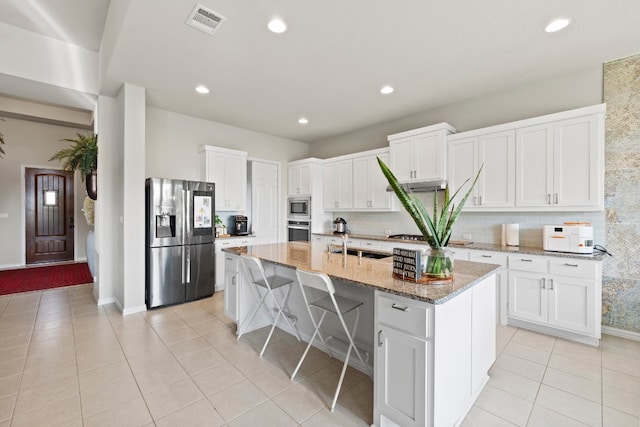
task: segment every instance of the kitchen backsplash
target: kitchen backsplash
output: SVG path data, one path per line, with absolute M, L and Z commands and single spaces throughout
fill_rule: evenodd
M 469 212 L 463 212 L 459 217 L 454 227 L 452 239 L 463 239 L 463 234 L 475 242 L 501 244 L 501 224 L 506 223 L 520 223 L 520 246 L 542 247 L 543 241 L 543 226 L 561 224 L 567 221 L 581 221 L 590 222 L 594 228 L 594 244 L 606 245 L 606 232 L 604 212 Z M 334 217 L 342 217 L 346 219 L 349 230 L 353 233 L 374 235 L 393 234 L 419 234 L 418 229 L 408 214 L 403 210 L 399 212 L 380 213 L 364 212 L 335 212 Z

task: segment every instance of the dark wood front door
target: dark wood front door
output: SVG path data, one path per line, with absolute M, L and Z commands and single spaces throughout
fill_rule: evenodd
M 25 168 L 25 210 L 26 232 L 26 264 L 74 260 L 74 192 L 73 173 L 61 170 Z

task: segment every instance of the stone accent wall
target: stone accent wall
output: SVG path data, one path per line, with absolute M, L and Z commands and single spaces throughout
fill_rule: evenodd
M 605 258 L 603 276 L 603 310 L 602 325 L 615 328 L 640 333 L 640 55 L 636 55 L 604 64 L 604 101 L 607 105 L 605 145 L 605 197 L 607 248 L 614 256 Z

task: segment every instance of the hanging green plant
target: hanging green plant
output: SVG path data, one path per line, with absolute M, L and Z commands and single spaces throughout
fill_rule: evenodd
M 85 135 L 78 133 L 76 139 L 62 139 L 62 141 L 72 142 L 71 146 L 65 149 L 60 150 L 49 159 L 50 161 L 55 160 L 63 161 L 63 168 L 68 171 L 80 170 L 83 181 L 86 177 L 86 188 L 88 196 L 93 200 L 97 200 L 97 160 L 98 148 L 97 144 L 99 135 L 95 134 Z
M 54 154 L 49 160 L 51 161 L 56 160 L 63 161 L 63 168 L 68 171 L 80 170 L 83 180 L 86 175 L 97 169 L 97 159 L 98 149 L 97 142 L 98 134 L 85 135 L 78 133 L 76 139 L 63 139 L 61 140 L 73 143 L 70 147 L 61 150 Z

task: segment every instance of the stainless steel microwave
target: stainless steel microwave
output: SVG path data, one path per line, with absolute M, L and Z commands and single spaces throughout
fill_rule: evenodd
M 311 220 L 311 197 L 289 197 L 288 200 L 287 209 L 287 213 L 288 219 L 295 220 Z

